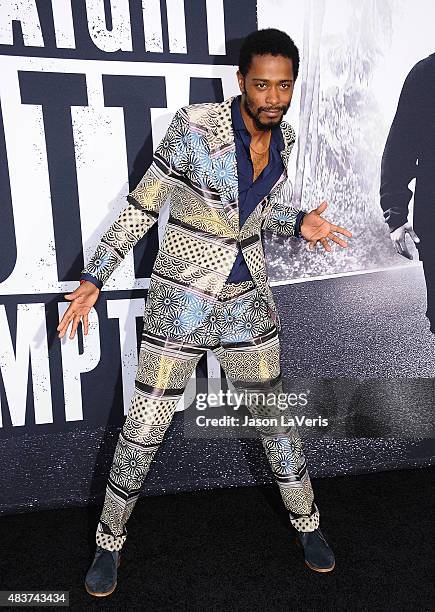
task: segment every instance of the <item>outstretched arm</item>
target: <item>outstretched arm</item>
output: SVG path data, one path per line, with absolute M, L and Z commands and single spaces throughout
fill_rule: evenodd
M 157 221 L 159 213 L 169 194 L 176 184 L 176 179 L 182 176 L 182 165 L 187 155 L 189 136 L 189 125 L 185 111 L 181 108 L 176 113 L 164 137 L 156 149 L 151 164 L 137 185 L 126 197 L 128 203 L 117 218 L 102 236 L 94 253 L 81 273 L 80 286 L 65 298 L 71 302 L 57 328 L 60 339 L 64 336 L 71 322 L 72 326 L 69 338 L 73 338 L 81 319 L 83 323 L 85 336 L 88 332 L 88 313 L 98 299 L 101 288 L 113 272 L 133 247 Z
M 294 236 L 301 237 L 308 241 L 311 250 L 319 241 L 327 251 L 332 251 L 328 240 L 331 240 L 343 247 L 347 247 L 349 243 L 335 235 L 340 233 L 348 237 L 352 237 L 351 232 L 340 226 L 332 224 L 322 217 L 321 215 L 327 207 L 327 203 L 323 202 L 315 209 L 309 212 L 298 209 L 289 204 L 292 197 L 292 192 L 291 185 L 288 183 L 283 186 L 279 200 L 275 202 L 267 214 L 263 223 L 263 229 L 285 236 Z

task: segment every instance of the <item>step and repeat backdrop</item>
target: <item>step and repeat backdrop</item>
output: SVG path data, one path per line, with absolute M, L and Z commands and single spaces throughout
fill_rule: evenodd
M 35 0 L 0 0 L 0 457 L 3 465 L 0 510 L 5 512 L 83 504 L 102 499 L 113 450 L 133 392 L 143 312 L 151 270 L 168 215 L 167 202 L 158 221 L 111 276 L 90 316 L 90 334 L 58 340 L 56 328 L 69 303 L 63 297 L 77 287 L 80 273 L 104 231 L 126 205 L 125 195 L 136 185 L 151 162 L 152 153 L 178 108 L 196 102 L 220 101 L 239 92 L 236 78 L 239 44 L 250 31 L 273 26 L 288 32 L 299 48 L 302 66 L 287 119 L 298 133 L 289 168 L 294 201 L 307 211 L 327 200 L 326 218 L 354 232 L 349 249 L 309 252 L 301 241 L 264 235 L 269 274 L 282 321 L 282 369 L 285 383 L 309 399 L 309 415 L 329 420 L 329 427 L 301 427 L 312 477 L 429 465 L 433 454 L 432 409 L 435 398 L 435 342 L 427 311 L 430 279 L 411 240 L 408 244 L 413 260 L 398 254 L 390 238 L 380 198 L 381 160 L 404 83 L 413 66 L 434 52 L 432 31 L 435 9 L 430 1 L 306 0 Z M 186 436 L 182 416 L 194 399 L 198 384 L 213 381 L 213 388 L 227 389 L 224 374 L 212 352 L 208 352 L 198 365 L 143 487 L 144 495 L 168 492 L 271 482 L 271 474 L 259 441 L 251 438 Z M 416 172 L 409 177 L 409 222 L 413 221 Z

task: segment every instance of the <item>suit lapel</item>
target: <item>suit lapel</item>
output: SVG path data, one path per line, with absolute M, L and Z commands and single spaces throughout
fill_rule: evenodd
M 287 171 L 289 160 L 290 155 L 295 141 L 295 133 L 293 129 L 289 123 L 282 121 L 280 126 L 284 141 L 284 149 L 280 152 L 283 161 L 285 176 L 287 179 Z
M 231 103 L 236 96 L 231 96 L 222 102 L 212 106 L 207 116 L 207 139 L 215 184 L 230 226 L 237 237 L 240 231 L 239 222 L 238 193 L 238 178 L 235 141 L 231 115 Z M 280 125 L 284 140 L 284 149 L 280 152 L 284 167 L 283 174 L 272 190 L 276 190 L 287 177 L 287 169 L 289 158 L 294 141 L 294 132 L 289 124 L 283 121 Z
M 236 158 L 236 150 L 231 117 L 231 103 L 235 96 L 231 97 L 213 106 L 207 116 L 207 140 L 209 148 L 213 175 L 216 189 L 219 194 L 229 225 L 237 236 L 239 229 L 238 196 L 238 178 Z
M 289 159 L 295 140 L 295 132 L 289 123 L 285 122 L 281 122 L 280 126 L 284 141 L 284 147 L 281 152 L 280 152 L 284 167 L 283 172 L 271 190 L 266 200 L 263 210 L 263 217 L 267 215 L 274 202 L 275 198 L 279 195 L 279 191 L 287 184 L 288 174 L 288 167 Z

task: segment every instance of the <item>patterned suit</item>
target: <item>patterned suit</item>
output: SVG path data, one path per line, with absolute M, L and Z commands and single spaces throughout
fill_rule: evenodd
M 238 209 L 238 181 L 230 98 L 220 103 L 193 104 L 179 109 L 154 154 L 152 162 L 137 186 L 127 196 L 128 205 L 103 236 L 94 254 L 84 269 L 82 278 L 93 278 L 101 287 L 133 246 L 157 220 L 161 208 L 170 195 L 170 214 L 150 279 L 134 393 L 129 411 L 118 441 L 106 490 L 106 496 L 96 535 L 97 544 L 109 550 L 120 550 L 126 539 L 126 523 L 139 496 L 141 486 L 169 425 L 178 402 L 199 360 L 207 349 L 213 350 L 236 389 L 282 393 L 278 331 L 281 327 L 267 275 L 261 232 L 266 230 L 293 237 L 298 211 L 290 205 L 291 194 L 286 169 L 295 138 L 293 128 L 283 120 L 280 125 L 285 145 L 281 153 L 285 169 L 268 196 L 259 202 L 240 229 Z M 315 501 L 297 428 L 279 425 L 259 428 L 261 440 L 293 525 L 301 531 L 312 531 L 319 526 L 319 513 Z M 239 244 L 253 280 L 226 285 L 238 251 Z M 280 412 L 258 399 L 248 407 L 253 416 L 275 416 Z

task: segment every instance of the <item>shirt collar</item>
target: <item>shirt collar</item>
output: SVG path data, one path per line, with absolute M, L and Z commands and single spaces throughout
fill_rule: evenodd
M 232 122 L 234 130 L 241 131 L 245 131 L 249 136 L 249 140 L 251 136 L 249 132 L 246 128 L 240 109 L 241 99 L 241 95 L 237 95 L 239 96 L 235 96 L 231 104 L 231 110 Z M 284 141 L 281 129 L 278 124 L 271 129 L 271 145 L 273 144 L 280 151 L 284 149 Z

